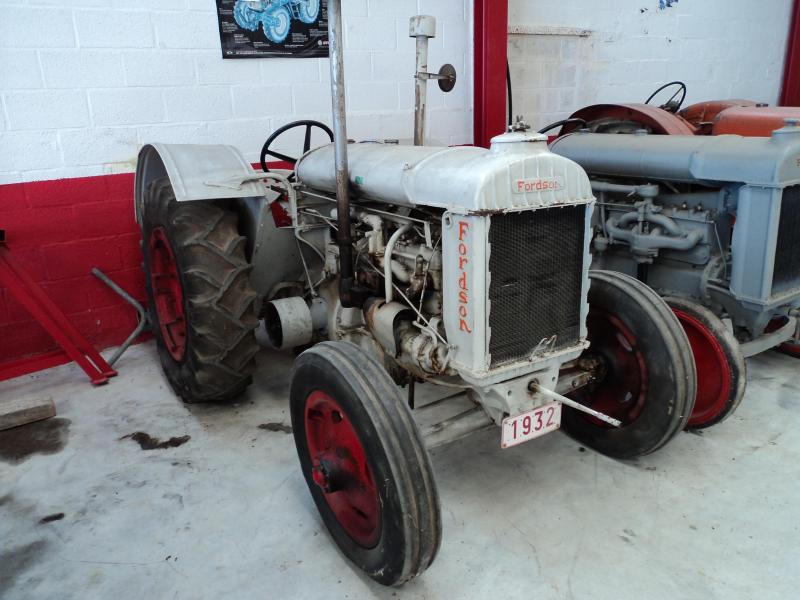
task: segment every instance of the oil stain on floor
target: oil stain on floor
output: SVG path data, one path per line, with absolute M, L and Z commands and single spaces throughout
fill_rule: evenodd
M 180 447 L 192 438 L 188 435 L 170 438 L 162 442 L 159 438 L 155 438 L 144 432 L 136 432 L 122 437 L 120 440 L 130 439 L 138 443 L 142 450 L 156 450 Z
M 71 421 L 63 418 L 53 418 L 18 427 L 0 432 L 0 460 L 15 464 L 22 462 L 36 454 L 52 455 L 61 451 L 67 443 Z

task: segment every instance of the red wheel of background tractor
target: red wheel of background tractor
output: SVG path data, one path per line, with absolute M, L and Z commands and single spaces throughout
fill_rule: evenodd
M 401 585 L 425 571 L 434 560 L 441 540 L 441 523 L 439 501 L 430 460 L 408 407 L 391 378 L 378 362 L 355 345 L 343 342 L 325 342 L 305 351 L 296 361 L 291 380 L 290 405 L 294 437 L 303 474 L 319 512 L 334 541 L 350 560 L 372 578 L 385 585 Z
M 800 343 L 787 342 L 782 344 L 778 347 L 779 351 L 787 355 L 791 356 L 795 358 L 800 358 Z
M 348 416 L 333 398 L 321 390 L 315 390 L 307 397 L 305 409 L 305 424 L 308 449 L 312 462 L 312 476 L 315 483 L 324 493 L 326 502 L 346 533 L 361 546 L 367 548 L 375 547 L 380 533 L 380 503 L 372 470 L 368 462 L 365 451 Z
M 622 421 L 622 427 L 615 428 L 584 413 L 563 407 L 562 424 L 564 431 L 580 442 L 610 456 L 621 458 L 632 458 L 653 452 L 663 446 L 685 427 L 694 404 L 696 389 L 696 375 L 689 342 L 678 320 L 661 297 L 643 283 L 620 273 L 605 271 L 590 271 L 591 285 L 589 293 L 588 337 L 590 346 L 581 357 L 582 361 L 597 364 L 597 377 L 592 383 L 569 394 L 574 400 Z
M 181 361 L 185 355 L 187 331 L 182 290 L 177 263 L 163 227 L 157 227 L 152 232 L 149 239 L 150 281 L 153 294 L 154 306 L 164 346 L 175 361 Z
M 691 345 L 697 372 L 698 382 L 696 402 L 687 426 L 691 428 L 704 428 L 719 423 L 732 414 L 740 404 L 744 394 L 746 383 L 746 365 L 739 343 L 718 317 L 706 308 L 686 299 L 671 297 L 665 299 L 675 313 L 684 329 Z

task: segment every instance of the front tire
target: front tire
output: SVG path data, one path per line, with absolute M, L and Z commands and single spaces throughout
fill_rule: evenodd
M 386 371 L 370 356 L 353 344 L 342 342 L 324 342 L 303 353 L 296 362 L 291 381 L 290 406 L 294 437 L 303 473 L 315 503 L 331 536 L 345 556 L 372 578 L 384 585 L 401 585 L 425 571 L 435 559 L 441 540 L 441 521 L 439 501 L 431 463 L 409 409 Z
M 584 413 L 563 407 L 562 426 L 567 433 L 580 442 L 612 457 L 628 459 L 648 454 L 661 448 L 686 426 L 694 405 L 696 392 L 696 372 L 688 339 L 678 320 L 669 307 L 654 291 L 641 282 L 620 273 L 605 271 L 592 271 L 589 296 L 588 335 L 591 346 L 580 358 L 598 364 L 598 380 L 570 395 L 573 399 L 623 422 L 621 428 L 614 428 Z
M 257 296 L 251 286 L 249 278 L 251 268 L 245 257 L 245 239 L 237 233 L 238 217 L 236 213 L 212 202 L 177 202 L 168 177 L 152 181 L 145 191 L 141 216 L 145 278 L 151 318 L 163 369 L 172 389 L 186 402 L 227 401 L 237 396 L 251 383 L 258 347 L 254 333 L 258 323 L 255 306 Z

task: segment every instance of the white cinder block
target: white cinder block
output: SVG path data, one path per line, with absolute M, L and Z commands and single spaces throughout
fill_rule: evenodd
M 294 111 L 298 116 L 319 113 L 326 113 L 332 111 L 331 89 L 329 83 L 311 83 L 307 84 L 296 84 L 292 86 L 292 90 L 294 101 Z
M 243 62 L 252 62 L 261 67 L 261 75 L 263 83 L 270 85 L 287 83 L 296 84 L 294 83 L 304 84 L 320 81 L 320 59 L 298 59 L 290 58 L 282 59 L 281 58 L 259 61 L 239 61 Z M 325 61 L 328 68 L 328 61 Z
M 210 49 L 215 49 L 221 52 L 217 18 L 215 14 L 202 12 L 167 12 L 163 13 L 153 13 L 153 20 L 155 27 L 158 47 L 163 48 Z
M 329 59 L 222 60 L 215 0 L 0 0 L 0 163 L 0 182 L 93 175 L 131 170 L 137 148 L 148 142 L 185 143 L 231 143 L 240 147 L 250 160 L 256 160 L 262 143 L 273 129 L 296 119 L 331 120 Z M 451 61 L 460 72 L 456 92 L 445 96 L 430 82 L 429 106 L 435 119 L 446 114 L 448 132 L 439 141 L 472 140 L 472 67 L 471 4 L 465 0 L 342 0 L 345 23 L 345 69 L 348 88 L 349 134 L 357 139 L 411 138 L 413 121 L 414 40 L 408 37 L 408 18 L 421 11 L 437 16 L 440 31 L 429 47 L 432 68 Z M 301 152 L 302 130 L 280 139 L 279 146 L 290 154 Z M 315 144 L 327 141 L 318 135 Z M 528 59 L 520 52 L 519 62 Z
M 40 88 L 43 84 L 42 76 L 36 52 L 31 50 L 0 49 L 0 90 L 12 90 L 34 88 Z
M 132 11 L 104 10 L 76 10 L 74 16 L 79 46 L 84 47 L 129 48 L 145 48 L 154 46 L 153 30 L 149 12 Z
M 346 17 L 344 23 L 345 47 L 351 50 L 391 50 L 397 48 L 397 41 L 395 33 L 397 22 L 393 17 Z M 408 30 L 408 25 L 406 21 L 405 30 L 407 36 Z
M 348 109 L 354 111 L 361 111 L 396 110 L 398 107 L 398 84 L 393 82 L 372 82 L 370 83 L 355 83 L 348 85 L 347 93 Z
M 165 90 L 164 94 L 167 120 L 171 122 L 211 121 L 230 119 L 233 115 L 230 86 L 202 86 L 192 88 L 186 87 Z
M 0 133 L 0 146 L 3 150 L 0 154 L 0 172 L 7 171 L 26 171 L 41 168 L 44 163 L 54 167 L 64 166 L 56 131 L 10 131 Z
M 122 54 L 125 80 L 128 86 L 145 87 L 178 86 L 196 84 L 194 57 L 185 51 L 141 50 L 139 51 L 127 51 Z
M 223 59 L 219 51 L 209 50 L 198 51 L 195 60 L 195 67 L 197 75 L 197 79 L 200 84 L 257 84 L 261 82 L 260 60 L 241 60 Z
M 41 50 L 40 55 L 45 83 L 48 88 L 83 88 L 116 87 L 125 85 L 125 79 L 122 67 L 122 59 L 116 50 L 61 49 L 63 50 Z
M 71 11 L 54 8 L 38 8 L 27 6 L 0 6 L 0 46 L 12 48 L 73 47 L 75 42 Z
M 101 165 L 111 163 L 125 162 L 134 163 L 138 152 L 137 137 L 137 132 L 135 128 L 125 127 L 117 127 L 109 128 L 103 128 L 68 130 L 59 132 L 60 145 L 67 164 L 76 164 L 82 166 Z
M 237 118 L 261 118 L 296 114 L 293 108 L 292 89 L 287 85 L 280 86 L 249 86 L 233 87 L 233 93 L 234 113 Z
M 523 112 L 533 124 L 543 124 L 584 105 L 605 102 L 641 102 L 661 84 L 677 79 L 685 81 L 689 88 L 686 104 L 697 101 L 738 97 L 774 102 L 779 93 L 791 2 L 784 0 L 738 4 L 731 12 L 730 3 L 722 0 L 677 3 L 661 11 L 655 1 L 643 6 L 620 1 L 599 4 L 594 0 L 577 0 L 567 3 L 530 2 L 526 0 L 509 0 L 509 24 L 585 28 L 593 31 L 589 39 L 565 36 L 510 35 L 509 52 L 515 91 L 515 112 Z M 565 64 L 576 65 L 574 83 L 569 86 Z M 555 99 L 547 92 L 558 88 L 562 94 Z M 568 90 L 574 91 L 574 105 L 563 109 L 573 97 Z M 531 64 L 539 64 L 543 71 L 539 74 Z M 556 52 L 556 41 L 560 39 L 560 52 Z M 534 95 L 525 90 L 537 90 Z
M 126 88 L 124 89 L 95 90 L 89 91 L 89 98 L 94 126 L 137 125 L 163 122 L 165 117 L 163 90 L 147 88 Z
M 36 91 L 19 91 L 4 94 L 4 101 L 7 113 L 9 130 L 39 130 L 78 127 L 84 127 L 90 124 L 86 92 L 73 90 L 38 90 Z

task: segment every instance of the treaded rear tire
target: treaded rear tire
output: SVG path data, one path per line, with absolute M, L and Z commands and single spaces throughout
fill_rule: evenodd
M 228 401 L 239 395 L 251 384 L 258 348 L 255 333 L 258 323 L 255 306 L 257 295 L 251 286 L 249 278 L 251 268 L 245 256 L 245 238 L 238 233 L 238 214 L 214 202 L 194 202 L 178 203 L 168 178 L 154 180 L 145 191 L 141 218 L 145 277 L 151 318 L 163 369 L 172 389 L 186 402 Z M 151 250 L 148 242 L 155 228 L 162 228 L 168 241 L 178 269 L 186 326 L 185 354 L 178 361 L 167 348 L 161 332 L 151 277 Z
M 433 563 L 441 542 L 441 520 L 439 499 L 430 459 L 409 409 L 385 369 L 371 356 L 355 345 L 347 342 L 324 342 L 303 353 L 296 361 L 291 381 L 290 406 L 294 437 L 302 470 L 312 496 L 332 538 L 346 557 L 373 579 L 384 585 L 398 586 L 418 576 Z M 351 423 L 366 457 L 371 475 L 367 479 L 376 481 L 380 509 L 378 538 L 369 544 L 360 544 L 346 532 L 347 523 L 340 522 L 329 495 L 314 478 L 315 465 L 321 457 L 311 455 L 308 429 L 312 428 L 308 406 L 319 393 L 334 398 L 345 414 L 344 422 Z M 336 447 L 335 456 L 349 456 L 350 451 Z M 335 490 L 347 494 L 353 487 Z M 353 476 L 339 481 L 353 482 Z
M 646 376 L 645 387 L 638 389 L 640 408 L 631 421 L 616 429 L 578 411 L 563 407 L 562 427 L 570 436 L 604 454 L 617 458 L 629 459 L 648 454 L 661 448 L 686 426 L 694 405 L 696 393 L 696 371 L 689 341 L 678 319 L 663 299 L 653 290 L 638 280 L 617 272 L 595 270 L 590 272 L 591 284 L 589 295 L 589 339 L 593 338 L 593 314 L 599 314 L 598 323 L 609 316 L 636 338 L 628 352 L 641 358 Z M 615 372 L 613 363 L 605 359 L 606 354 L 614 359 L 614 351 L 602 355 L 609 366 L 605 378 L 570 395 L 579 401 L 602 412 L 607 412 L 592 403 L 602 396 L 613 399 L 612 409 L 628 411 L 628 398 L 616 397 L 615 383 L 628 372 Z M 595 355 L 605 349 L 597 342 L 594 348 Z M 591 346 L 583 356 L 592 356 L 593 351 Z M 624 346 L 631 342 L 625 341 L 621 346 L 624 355 Z M 622 339 L 622 333 L 616 333 L 617 338 Z

